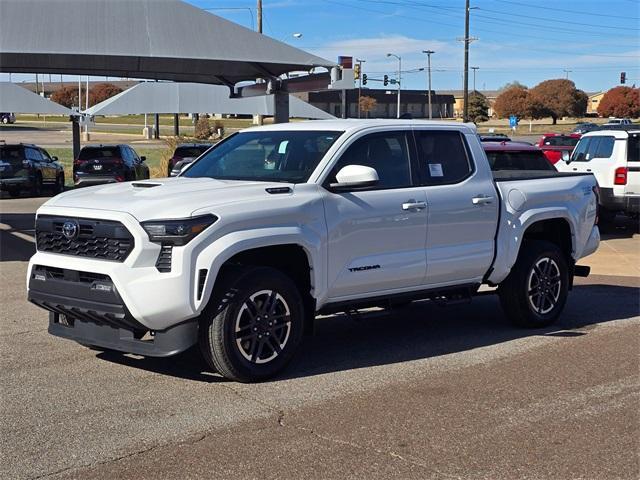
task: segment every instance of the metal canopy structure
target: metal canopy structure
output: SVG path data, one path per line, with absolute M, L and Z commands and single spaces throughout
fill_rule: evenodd
M 272 95 L 243 98 L 229 98 L 228 91 L 224 86 L 189 83 L 146 82 L 141 83 L 102 102 L 83 112 L 89 115 L 122 115 L 152 113 L 179 114 L 184 113 L 209 113 L 250 115 L 254 114 L 269 115 L 274 115 L 274 103 Z M 294 96 L 289 95 L 289 113 L 291 118 L 326 119 L 336 118 L 326 112 L 313 106 Z
M 332 68 L 335 64 L 221 18 L 178 0 L 147 0 L 125 1 L 103 0 L 1 0 L 0 5 L 0 72 L 49 73 L 128 77 L 217 84 L 233 87 L 238 82 L 253 81 L 257 78 L 272 79 L 292 71 L 309 71 L 315 67 Z
M 55 115 L 71 115 L 73 111 L 61 105 L 46 99 L 35 93 L 27 89 L 13 83 L 7 82 L 0 82 L 0 112 L 6 112 L 32 114 Z

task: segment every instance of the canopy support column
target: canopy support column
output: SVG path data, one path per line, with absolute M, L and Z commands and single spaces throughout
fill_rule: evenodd
M 179 116 L 178 114 L 174 114 L 174 136 L 178 137 L 180 135 L 179 126 Z
M 274 123 L 289 123 L 289 93 L 280 91 L 275 91 L 273 95 L 274 107 Z
M 154 137 L 155 139 L 159 139 L 160 137 L 160 127 L 159 114 L 156 113 L 154 117 Z
M 80 138 L 80 128 L 78 120 L 78 117 L 74 115 L 71 117 L 72 129 L 72 140 L 73 160 L 78 159 L 81 147 Z

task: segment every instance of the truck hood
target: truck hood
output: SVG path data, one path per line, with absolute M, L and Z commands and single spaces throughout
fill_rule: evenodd
M 47 207 L 68 207 L 92 210 L 103 210 L 125 212 L 130 214 L 140 221 L 159 219 L 184 218 L 190 216 L 192 212 L 226 204 L 272 198 L 272 194 L 266 192 L 268 188 L 293 188 L 293 184 L 273 182 L 254 182 L 230 180 L 217 180 L 209 178 L 193 178 L 175 177 L 150 180 L 121 183 L 75 189 L 52 198 L 43 205 Z

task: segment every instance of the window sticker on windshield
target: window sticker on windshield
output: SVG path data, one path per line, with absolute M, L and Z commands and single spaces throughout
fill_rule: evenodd
M 280 154 L 284 154 L 286 153 L 286 149 L 289 142 L 288 140 L 285 140 L 281 142 L 278 149 L 278 153 Z
M 436 164 L 431 164 L 430 162 L 429 167 L 429 172 L 431 177 L 443 177 L 443 172 L 442 165 L 438 163 Z

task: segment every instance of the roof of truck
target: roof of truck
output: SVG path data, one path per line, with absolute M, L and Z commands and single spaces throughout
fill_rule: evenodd
M 390 127 L 403 126 L 408 128 L 429 126 L 454 128 L 469 133 L 476 134 L 476 126 L 472 123 L 464 123 L 453 121 L 445 121 L 401 119 L 332 119 L 330 120 L 318 120 L 267 125 L 259 127 L 252 127 L 248 129 L 249 131 L 258 129 L 263 130 L 279 131 L 288 130 L 315 130 L 338 131 L 356 131 L 370 128 L 381 127 Z

